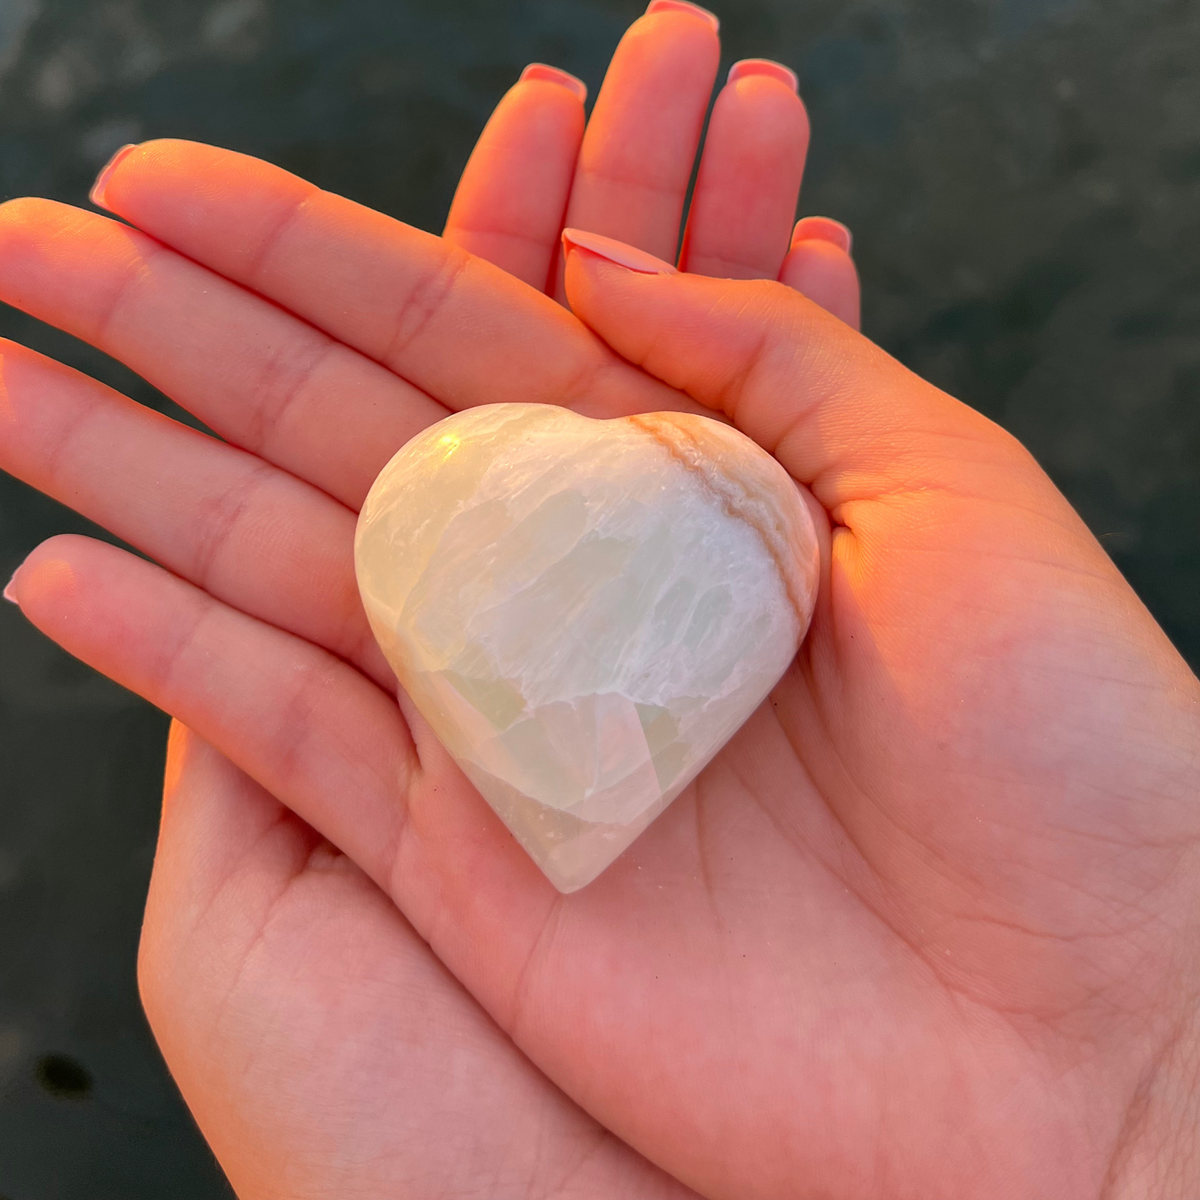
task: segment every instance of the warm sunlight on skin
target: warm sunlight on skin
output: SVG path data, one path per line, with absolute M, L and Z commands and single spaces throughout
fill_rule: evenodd
M 175 1079 L 243 1198 L 453 1196 L 843 1198 L 1179 1197 L 1198 1195 L 1200 685 L 1063 497 L 1012 437 L 905 369 L 843 322 L 859 310 L 848 236 L 833 223 L 790 230 L 799 165 L 762 176 L 776 228 L 730 229 L 720 189 L 745 186 L 715 159 L 700 172 L 716 191 L 690 215 L 687 267 L 708 236 L 720 260 L 758 263 L 757 280 L 630 271 L 584 249 L 558 259 L 562 223 L 595 203 L 597 231 L 671 257 L 682 208 L 698 124 L 664 162 L 652 102 L 660 65 L 680 111 L 701 111 L 717 66 L 712 23 L 673 3 L 636 24 L 585 134 L 578 91 L 543 77 L 526 79 L 501 105 L 465 175 L 445 242 L 330 195 L 264 163 L 187 142 L 154 142 L 129 153 L 106 183 L 104 201 L 127 225 L 40 200 L 0 207 L 0 297 L 121 359 L 219 433 L 207 439 L 25 349 L 3 344 L 0 466 L 100 522 L 160 565 L 82 537 L 57 538 L 32 552 L 12 588 L 27 618 L 71 652 L 176 715 L 163 821 L 142 945 L 140 980 L 148 1015 Z M 594 416 L 678 408 L 722 415 L 775 456 L 809 495 L 824 537 L 822 590 L 809 639 L 774 694 L 663 817 L 594 885 L 562 898 L 513 843 L 394 684 L 362 617 L 350 559 L 356 509 L 379 469 L 408 437 L 453 410 L 506 400 L 557 402 Z M 558 194 L 522 197 L 520 163 L 543 153 Z M 792 114 L 791 145 L 808 141 L 785 77 L 771 73 L 772 113 Z M 648 186 L 623 192 L 606 173 L 616 161 Z

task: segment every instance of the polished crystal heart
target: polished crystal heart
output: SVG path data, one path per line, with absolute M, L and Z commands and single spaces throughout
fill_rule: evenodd
M 666 413 L 596 421 L 547 404 L 502 404 L 468 409 L 434 424 L 401 448 L 376 480 L 361 511 L 356 538 L 356 574 L 371 626 L 398 679 L 465 773 L 556 887 L 565 893 L 583 887 L 605 869 L 695 777 L 761 703 L 789 665 L 808 626 L 819 576 L 816 527 L 796 486 L 776 461 L 741 433 L 706 417 Z

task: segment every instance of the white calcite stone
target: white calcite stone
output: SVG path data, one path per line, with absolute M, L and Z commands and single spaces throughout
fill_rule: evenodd
M 810 619 L 819 576 L 815 526 L 796 486 L 775 460 L 742 434 L 709 418 L 669 413 L 597 421 L 548 405 L 502 404 L 468 409 L 432 425 L 402 448 L 379 475 L 362 509 L 356 536 L 356 573 L 369 621 L 398 679 L 462 769 L 557 888 L 566 893 L 582 887 L 604 870 L 693 779 L 771 691 L 795 654 Z

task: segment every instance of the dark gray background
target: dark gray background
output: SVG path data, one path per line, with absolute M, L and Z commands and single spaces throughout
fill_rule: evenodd
M 1072 499 L 1192 664 L 1200 663 L 1200 77 L 1200 4 L 1193 0 L 743 0 L 721 5 L 727 58 L 772 55 L 798 68 L 816 132 L 802 211 L 834 214 L 852 225 L 864 280 L 866 330 L 911 366 L 1015 431 Z M 639 4 L 604 0 L 0 0 L 0 198 L 33 193 L 81 204 L 96 171 L 119 144 L 167 134 L 198 139 L 258 154 L 365 203 L 437 230 L 463 162 L 490 109 L 528 60 L 556 62 L 598 87 L 607 58 Z M 72 661 L 0 605 L 0 1200 L 189 1200 L 230 1194 L 159 1061 L 138 1006 L 133 972 L 137 933 L 153 848 L 167 718 Z M 41 538 L 87 524 L 10 479 L 0 475 L 0 573 L 5 578 Z M 6 309 L 0 330 L 163 408 L 163 399 L 100 354 Z

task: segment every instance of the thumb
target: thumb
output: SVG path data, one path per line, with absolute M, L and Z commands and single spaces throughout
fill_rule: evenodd
M 569 229 L 563 234 L 567 255 L 566 282 L 571 309 L 622 357 L 724 416 L 778 459 L 794 478 L 809 486 L 827 508 L 908 488 L 953 487 L 961 481 L 977 494 L 990 475 L 989 462 L 1000 468 L 1018 444 L 990 421 L 922 380 L 857 332 L 787 286 L 776 282 L 722 280 L 681 273 L 668 264 L 614 240 Z M 997 485 L 1008 471 L 995 471 Z

